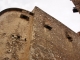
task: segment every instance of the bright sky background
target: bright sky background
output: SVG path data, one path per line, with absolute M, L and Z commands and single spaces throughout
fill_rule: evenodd
M 52 16 L 57 19 L 64 24 L 74 31 L 76 32 L 80 31 L 80 20 L 79 22 L 80 18 L 80 14 L 78 13 L 73 13 L 72 8 L 73 10 L 74 5 L 73 5 L 72 1 L 68 0 L 0 0 L 0 11 L 1 11 L 7 8 L 17 7 L 18 8 L 22 8 L 27 10 L 32 11 L 35 6 L 38 6 L 39 7 L 46 12 Z

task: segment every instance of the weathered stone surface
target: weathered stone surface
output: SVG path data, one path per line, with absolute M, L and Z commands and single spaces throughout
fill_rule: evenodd
M 36 6 L 32 12 L 31 12 L 21 9 L 16 8 L 12 8 L 4 10 L 0 13 L 0 47 L 1 45 L 0 50 L 0 60 L 78 60 L 80 59 L 79 55 L 80 55 L 79 51 L 80 49 L 80 40 L 79 42 L 80 36 L 67 27 L 56 19 L 52 17 L 37 7 Z
M 30 16 L 28 11 L 23 11 L 25 10 L 21 11 L 19 8 L 20 11 L 17 11 L 16 8 L 12 8 L 8 9 L 9 11 L 8 12 L 4 12 L 7 10 L 1 12 L 3 12 L 3 13 L 0 17 L 0 47 L 1 45 L 0 50 L 0 60 L 29 60 L 29 50 L 30 42 L 31 30 L 30 32 L 31 28 L 31 23 L 33 22 L 29 22 L 32 20 L 31 16 Z M 29 20 L 27 20 L 23 17 L 21 17 L 21 15 L 25 15 L 25 16 L 29 17 Z
M 35 13 L 34 18 L 33 26 L 33 30 L 34 36 L 33 34 L 34 39 L 32 39 L 31 46 L 31 60 L 78 60 L 80 59 L 79 54 L 80 56 L 79 49 L 80 51 L 79 45 L 80 41 L 79 43 L 79 38 L 80 38 L 77 34 L 68 28 L 60 22 L 58 21 L 57 20 L 46 13 L 44 12 L 40 9 L 36 7 L 35 7 L 33 11 Z M 49 28 L 44 27 L 44 25 L 46 25 L 47 25 L 51 27 L 52 28 L 50 31 Z

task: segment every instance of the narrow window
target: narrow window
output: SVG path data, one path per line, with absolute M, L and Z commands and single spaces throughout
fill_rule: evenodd
M 29 17 L 25 15 L 21 14 L 20 17 L 20 18 L 25 19 L 28 21 L 29 21 Z
M 77 8 L 75 7 L 74 6 L 73 11 L 74 13 L 78 12 Z
M 33 16 L 34 14 L 35 13 L 29 12 L 29 14 Z
M 53 28 L 48 25 L 45 25 L 43 26 L 49 30 L 51 30 Z

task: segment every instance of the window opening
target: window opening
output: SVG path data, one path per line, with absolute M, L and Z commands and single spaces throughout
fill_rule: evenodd
M 29 21 L 29 17 L 25 15 L 21 14 L 20 17 L 20 18 L 25 19 L 28 21 Z
M 48 25 L 45 25 L 43 26 L 49 30 L 51 30 L 53 28 Z

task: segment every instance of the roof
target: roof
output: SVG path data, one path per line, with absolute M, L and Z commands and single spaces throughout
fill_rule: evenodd
M 23 12 L 21 11 L 26 11 L 26 10 L 19 8 L 9 8 L 5 9 L 0 12 L 0 16 L 5 13 L 7 12 L 14 11 Z

